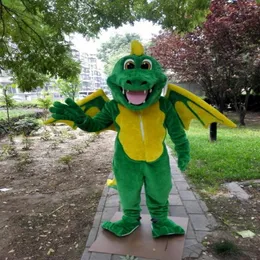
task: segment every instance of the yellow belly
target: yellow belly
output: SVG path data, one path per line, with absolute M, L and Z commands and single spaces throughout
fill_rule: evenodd
M 120 129 L 118 135 L 119 140 L 122 145 L 125 152 L 131 159 L 139 161 L 144 161 L 151 162 L 156 160 L 162 155 L 163 151 L 163 144 L 166 134 L 166 130 L 163 125 L 165 117 L 165 114 L 161 111 L 159 105 L 159 101 L 148 108 L 141 111 L 132 111 L 126 108 L 121 105 L 118 105 L 120 112 L 116 119 L 116 123 L 119 125 Z

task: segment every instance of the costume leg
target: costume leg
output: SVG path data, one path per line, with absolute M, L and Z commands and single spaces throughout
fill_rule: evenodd
M 118 158 L 114 158 L 113 167 L 114 172 L 117 183 L 117 187 L 119 194 L 121 205 L 123 209 L 124 214 L 123 218 L 119 221 L 115 222 L 106 222 L 102 224 L 103 228 L 110 231 L 118 236 L 125 236 L 131 234 L 140 224 L 140 210 L 141 212 L 140 203 L 141 197 L 140 199 L 141 190 L 143 183 L 143 170 L 142 172 L 143 163 L 135 162 L 131 160 L 127 157 L 121 158 L 123 155 Z
M 168 199 L 169 195 L 172 185 L 169 158 L 165 147 L 164 153 L 158 161 L 157 161 L 146 165 L 144 183 L 145 184 L 146 200 L 149 211 L 152 218 L 152 231 L 153 237 L 157 237 L 165 235 L 184 234 L 184 230 L 179 226 L 174 223 L 174 222 L 167 218 L 168 214 Z

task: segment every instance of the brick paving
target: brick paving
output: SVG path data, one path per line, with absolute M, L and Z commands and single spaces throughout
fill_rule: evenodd
M 202 253 L 205 248 L 201 243 L 204 237 L 210 234 L 216 225 L 216 221 L 212 215 L 208 213 L 208 209 L 205 203 L 201 199 L 199 195 L 194 192 L 186 180 L 185 176 L 178 170 L 175 158 L 171 157 L 170 159 L 172 175 L 173 185 L 169 198 L 169 215 L 177 217 L 189 217 L 189 224 L 185 237 L 185 245 L 183 255 L 183 259 L 188 257 L 196 259 L 206 259 Z M 85 250 L 82 256 L 81 260 L 118 260 L 122 258 L 118 255 L 105 254 L 88 252 L 89 248 L 96 239 L 101 229 L 100 224 L 104 221 L 110 220 L 117 211 L 121 211 L 118 194 L 115 190 L 105 187 L 100 200 L 94 220 L 92 229 L 90 231 Z M 149 214 L 145 201 L 144 189 L 142 190 L 141 201 L 142 214 Z M 140 260 L 148 260 L 150 259 L 137 257 Z M 154 258 L 149 260 L 155 260 Z

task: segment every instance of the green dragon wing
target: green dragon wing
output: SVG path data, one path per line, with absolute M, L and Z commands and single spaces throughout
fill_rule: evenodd
M 102 109 L 106 102 L 109 102 L 109 99 L 101 88 L 90 95 L 86 97 L 83 99 L 77 101 L 76 103 L 79 105 L 86 115 L 93 117 Z M 64 123 L 75 129 L 77 128 L 76 124 L 72 121 L 66 120 L 57 120 L 51 117 L 43 123 L 45 124 L 60 123 Z M 110 130 L 115 130 L 115 128 L 113 124 L 111 126 L 101 131 Z
M 169 99 L 173 105 L 178 114 L 179 118 L 180 118 L 183 125 L 184 129 L 188 130 L 192 119 L 196 119 L 200 121 L 202 125 L 206 128 L 212 123 L 215 122 L 223 124 L 230 127 L 237 127 L 234 123 L 221 113 L 210 105 L 197 96 L 187 90 L 173 84 L 168 84 L 168 88 L 165 97 Z

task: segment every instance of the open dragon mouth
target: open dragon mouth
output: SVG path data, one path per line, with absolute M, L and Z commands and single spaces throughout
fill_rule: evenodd
M 148 98 L 150 93 L 152 93 L 153 89 L 154 88 L 152 88 L 148 90 L 136 91 L 126 90 L 123 88 L 121 88 L 123 94 L 127 100 L 129 104 L 137 105 L 141 105 L 141 104 L 145 103 Z

